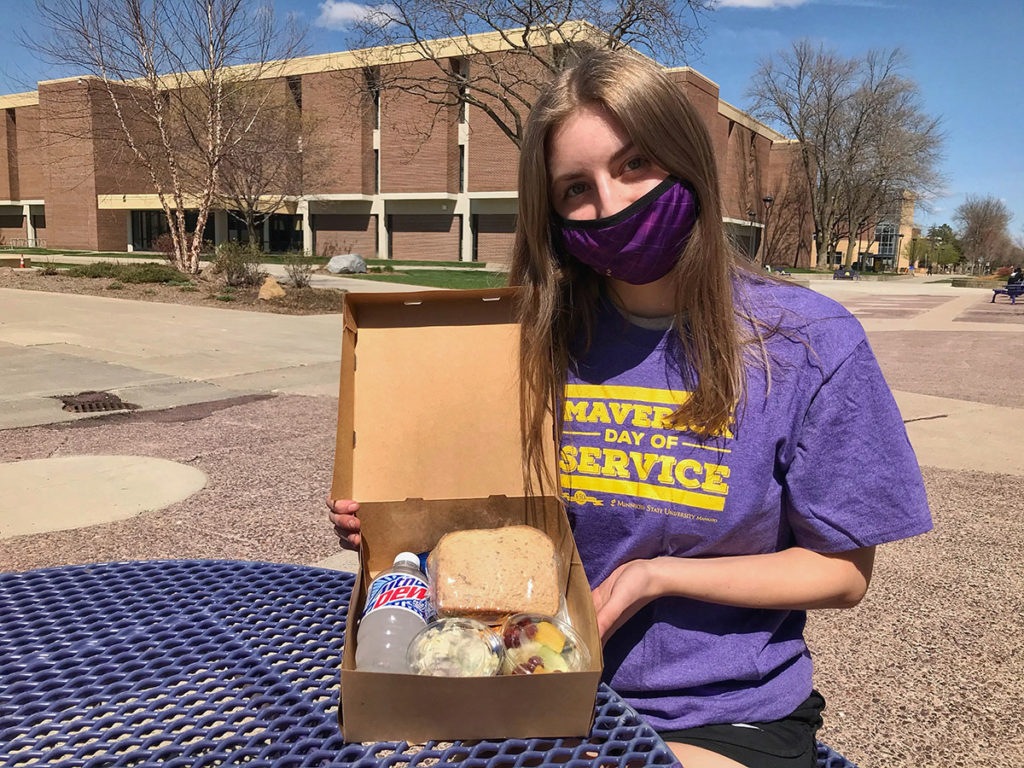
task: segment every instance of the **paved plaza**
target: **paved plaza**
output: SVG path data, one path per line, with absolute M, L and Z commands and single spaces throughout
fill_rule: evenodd
M 339 554 L 324 508 L 333 463 L 341 334 L 340 315 L 291 316 L 0 289 L 0 570 L 23 570 L 76 563 L 154 558 L 238 558 L 355 568 L 352 554 Z M 991 293 L 918 278 L 888 281 L 809 281 L 811 288 L 837 299 L 860 319 L 898 402 L 925 477 L 937 529 L 931 534 L 880 549 L 872 590 L 862 605 L 852 611 L 820 611 L 810 615 L 808 637 L 818 665 L 817 683 L 829 702 L 823 739 L 863 767 L 873 766 L 974 766 L 1011 764 L 1024 746 L 1024 729 L 1014 681 L 1024 680 L 1024 575 L 1019 561 L 1024 532 L 1019 490 L 1024 469 L 1020 384 L 1024 379 L 1024 304 L 990 303 Z M 129 414 L 87 415 L 68 413 L 57 397 L 87 390 L 106 390 L 139 407 Z

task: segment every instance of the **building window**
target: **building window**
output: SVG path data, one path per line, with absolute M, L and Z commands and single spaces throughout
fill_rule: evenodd
M 380 129 L 380 109 L 381 105 L 380 94 L 381 86 L 378 68 L 373 67 L 367 67 L 363 69 L 364 87 L 372 99 L 373 129 Z
M 468 93 L 468 84 L 470 69 L 470 65 L 468 59 L 462 58 L 452 59 L 452 69 L 457 78 L 458 84 L 459 114 L 459 123 L 468 123 L 468 107 L 466 100 Z
M 135 250 L 149 251 L 154 249 L 157 240 L 161 235 L 169 233 L 169 227 L 164 211 L 150 210 L 136 210 L 131 212 L 132 232 L 132 243 Z M 213 242 L 214 238 L 214 212 L 210 211 L 205 224 L 203 239 Z M 193 232 L 198 222 L 198 212 L 194 210 L 186 210 L 185 214 L 186 228 L 187 233 Z
M 895 225 L 887 222 L 883 222 L 876 225 L 875 238 L 878 243 L 878 257 L 889 259 L 895 258 L 896 254 L 897 229 Z
M 170 232 L 164 213 L 160 211 L 131 211 L 132 233 L 133 249 L 147 251 L 152 249 L 157 238 L 161 235 Z
M 302 84 L 300 76 L 289 76 L 287 79 L 287 84 L 292 97 L 297 108 L 301 111 L 302 109 Z
M 458 187 L 459 192 L 466 192 L 466 183 L 465 179 L 466 175 L 466 144 L 459 144 L 459 167 L 458 172 L 459 176 Z
M 375 148 L 374 153 L 374 193 L 380 193 L 380 150 Z

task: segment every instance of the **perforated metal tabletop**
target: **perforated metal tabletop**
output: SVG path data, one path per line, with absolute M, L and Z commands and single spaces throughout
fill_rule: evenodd
M 345 742 L 337 726 L 338 676 L 348 604 L 354 578 L 351 574 L 302 566 L 236 561 L 149 561 L 67 567 L 0 575 L 0 765 L 111 768 L 126 766 L 271 766 L 278 768 L 312 766 L 534 766 L 557 762 L 567 766 L 670 765 L 675 761 L 662 740 L 625 702 L 603 684 L 599 689 L 594 728 L 588 739 L 362 744 Z M 822 745 L 818 764 L 830 768 L 847 768 L 846 761 Z

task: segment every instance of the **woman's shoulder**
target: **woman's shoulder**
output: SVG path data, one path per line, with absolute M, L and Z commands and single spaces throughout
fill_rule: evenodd
M 829 367 L 826 360 L 830 358 L 835 366 L 853 352 L 866 338 L 860 322 L 840 303 L 807 287 L 753 274 L 739 275 L 735 282 L 734 299 L 739 317 L 750 333 L 766 341 L 781 340 L 812 348 L 819 359 Z
M 735 294 L 741 310 L 744 298 L 756 316 L 766 320 L 773 317 L 784 318 L 793 323 L 809 323 L 819 320 L 854 320 L 850 312 L 838 302 L 804 285 L 745 272 L 739 274 L 734 282 Z

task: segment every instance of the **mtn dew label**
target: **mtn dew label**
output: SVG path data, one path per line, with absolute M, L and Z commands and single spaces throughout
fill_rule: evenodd
M 415 613 L 428 623 L 433 619 L 433 612 L 428 595 L 428 586 L 424 577 L 404 572 L 393 572 L 380 575 L 370 585 L 363 614 L 364 617 L 372 611 L 385 607 L 397 608 Z

